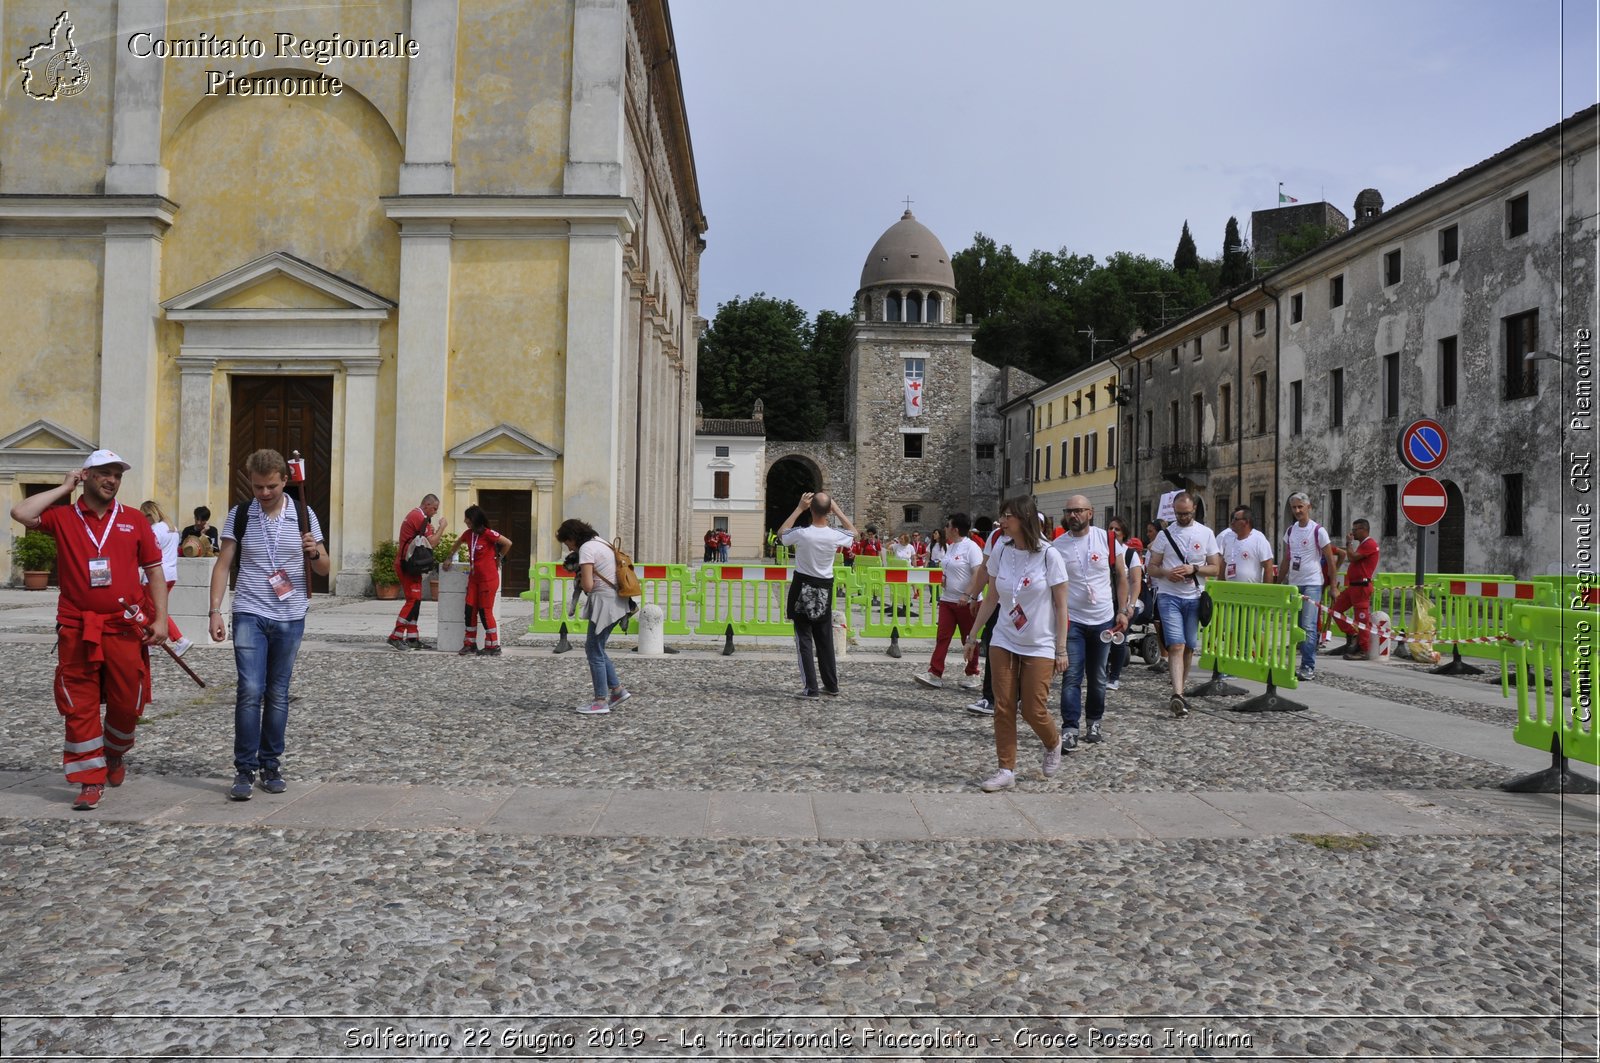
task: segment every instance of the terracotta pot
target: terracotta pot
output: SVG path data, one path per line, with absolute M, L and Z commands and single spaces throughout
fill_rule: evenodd
M 380 600 L 397 600 L 401 594 L 401 586 L 397 583 L 374 584 L 375 597 Z
M 425 597 L 427 601 L 434 602 L 438 601 L 439 589 L 439 580 L 437 574 L 432 574 L 427 578 L 425 586 Z
M 49 571 L 24 571 L 24 589 L 32 591 L 42 591 L 48 589 L 50 575 Z

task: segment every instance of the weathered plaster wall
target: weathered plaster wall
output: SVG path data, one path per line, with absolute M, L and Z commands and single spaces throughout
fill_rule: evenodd
M 0 240 L 0 289 L 8 306 L 30 308 L 30 312 L 3 315 L 6 324 L 0 330 L 0 365 L 4 366 L 7 386 L 0 388 L 0 435 L 39 419 L 47 419 L 90 440 L 97 435 L 98 360 L 102 294 L 99 269 L 101 240 L 80 238 L 18 237 Z
M 556 194 L 562 191 L 571 98 L 572 53 L 572 4 L 562 0 L 463 0 L 459 20 L 454 153 L 456 194 Z
M 0 194 L 38 192 L 42 175 L 47 175 L 49 191 L 73 195 L 90 195 L 102 192 L 105 167 L 111 152 L 112 87 L 116 58 L 114 35 L 116 6 L 109 0 L 98 0 L 70 8 L 75 29 L 72 40 L 88 64 L 90 87 L 78 95 L 49 102 L 30 100 L 22 87 L 23 73 L 16 64 L 36 45 L 49 41 L 51 27 L 62 10 L 60 6 L 7 4 L 0 26 L 4 63 L 0 68 L 0 115 Z M 31 85 L 35 93 L 44 90 L 42 71 Z

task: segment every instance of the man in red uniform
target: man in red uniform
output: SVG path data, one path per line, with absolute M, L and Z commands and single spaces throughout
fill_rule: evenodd
M 422 595 L 422 575 L 407 573 L 402 564 L 417 536 L 423 537 L 431 548 L 437 548 L 440 535 L 447 525 L 447 519 L 441 517 L 435 526 L 432 521 L 439 508 L 439 497 L 430 493 L 403 519 L 397 539 L 398 547 L 394 568 L 403 590 L 403 599 L 394 630 L 386 641 L 392 649 L 422 649 L 418 625 Z
M 465 510 L 466 532 L 463 539 L 470 567 L 466 594 L 464 644 L 458 655 L 468 656 L 480 653 L 477 645 L 477 623 L 480 616 L 484 620 L 485 644 L 481 652 L 485 656 L 500 656 L 502 651 L 499 641 L 494 609 L 500 586 L 500 564 L 513 542 L 490 527 L 487 515 L 479 506 L 474 505 Z
M 33 495 L 10 509 L 12 518 L 30 530 L 41 529 L 56 540 L 59 583 L 57 667 L 54 688 L 56 707 L 65 720 L 63 766 L 67 781 L 81 785 L 74 809 L 85 810 L 96 808 L 106 785 L 120 786 L 125 777 L 124 757 L 133 746 L 136 724 L 144 709 L 149 671 L 148 645 L 167 641 L 167 589 L 162 570 L 162 556 L 149 523 L 138 509 L 123 506 L 115 500 L 125 471 L 132 466 L 114 453 L 103 449 L 91 454 L 84 467 L 68 473 L 59 487 Z M 147 594 L 153 611 L 143 627 L 123 617 L 125 604 L 139 604 Z M 84 493 L 75 505 L 58 505 L 81 483 Z M 148 589 L 141 586 L 140 569 L 148 575 Z M 102 703 L 107 707 L 103 724 L 99 713 Z
M 1364 657 L 1368 649 L 1372 582 L 1379 564 L 1379 543 L 1369 535 L 1370 527 L 1366 520 L 1355 520 L 1345 547 L 1331 547 L 1341 561 L 1348 561 L 1345 587 L 1336 598 L 1331 608 L 1334 620 L 1346 637 L 1346 644 L 1337 653 L 1345 656 Z M 1355 612 L 1355 620 L 1362 626 L 1358 631 L 1343 615 L 1352 608 Z

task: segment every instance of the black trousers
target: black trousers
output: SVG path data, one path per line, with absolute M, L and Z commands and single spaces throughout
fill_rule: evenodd
M 793 619 L 797 652 L 805 690 L 814 693 L 824 690 L 836 694 L 839 690 L 831 613 L 815 620 Z M 821 677 L 821 686 L 817 685 L 819 669 Z

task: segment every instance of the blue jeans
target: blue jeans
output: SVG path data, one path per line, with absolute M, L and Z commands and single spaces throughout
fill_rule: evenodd
M 585 653 L 591 676 L 596 701 L 607 701 L 610 690 L 622 686 L 614 666 L 606 651 L 606 644 L 615 627 L 616 622 L 599 632 L 591 620 L 585 642 Z
M 1164 643 L 1170 648 L 1182 644 L 1199 653 L 1199 620 L 1198 616 L 1199 598 L 1181 598 L 1175 595 L 1158 593 L 1156 600 L 1157 610 L 1161 623 Z
M 1114 625 L 1111 620 L 1096 626 L 1075 622 L 1069 624 L 1067 636 L 1069 667 L 1064 678 L 1060 703 L 1064 726 L 1069 729 L 1078 729 L 1083 710 L 1081 687 L 1086 673 L 1088 677 L 1088 720 L 1100 720 L 1104 715 L 1108 660 L 1111 644 L 1101 641 L 1100 634 Z
M 253 772 L 259 769 L 277 769 L 284 750 L 291 675 L 304 630 L 304 620 L 283 621 L 237 612 L 233 617 L 233 635 L 237 677 L 234 761 L 236 772 Z
M 1300 602 L 1299 625 L 1306 635 L 1306 639 L 1299 644 L 1299 660 L 1300 668 L 1315 671 L 1318 642 L 1317 626 L 1319 610 L 1317 604 L 1321 601 L 1323 589 L 1321 585 L 1304 586 L 1294 588 L 1305 596 Z

